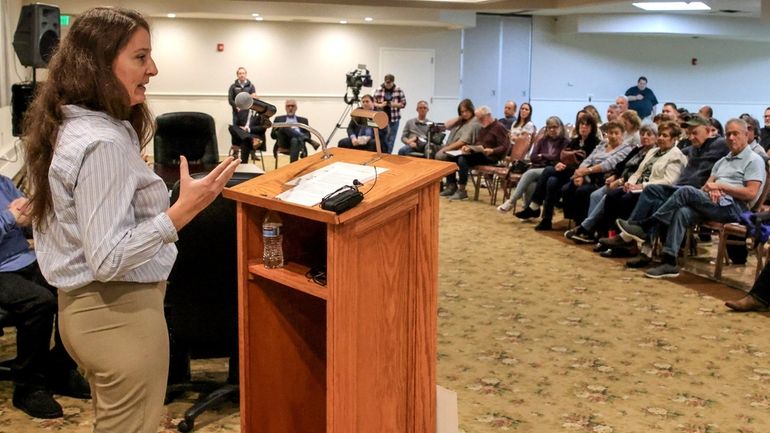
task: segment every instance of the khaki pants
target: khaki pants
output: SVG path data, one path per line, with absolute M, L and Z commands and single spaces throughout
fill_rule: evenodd
M 91 388 L 95 413 L 94 433 L 156 433 L 162 414 L 167 381 L 169 358 L 169 341 L 163 306 L 166 283 L 95 282 L 69 293 L 59 291 L 59 324 L 64 345 L 77 363 L 84 371 Z

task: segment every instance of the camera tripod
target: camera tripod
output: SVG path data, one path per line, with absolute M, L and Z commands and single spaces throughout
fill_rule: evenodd
M 361 89 L 356 87 L 352 87 L 347 90 L 352 92 L 352 97 L 348 99 L 348 91 L 343 96 L 343 100 L 347 105 L 335 126 L 327 139 L 325 143 L 328 148 L 331 140 L 337 131 L 337 130 L 342 129 L 342 123 L 347 117 L 350 113 L 353 108 L 353 105 L 360 101 L 359 94 Z

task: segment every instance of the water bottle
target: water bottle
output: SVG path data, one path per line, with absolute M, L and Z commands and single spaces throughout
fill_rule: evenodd
M 282 247 L 282 223 L 280 217 L 277 212 L 272 211 L 268 211 L 264 219 L 262 227 L 264 249 L 263 252 L 263 259 L 265 268 L 269 269 L 280 268 L 284 266 L 283 252 Z

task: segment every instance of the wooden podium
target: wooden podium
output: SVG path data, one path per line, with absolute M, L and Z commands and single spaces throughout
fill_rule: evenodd
M 360 205 L 339 215 L 319 209 L 283 202 L 273 197 L 289 188 L 284 182 L 335 162 L 362 163 L 372 158 L 373 153 L 332 147 L 332 158 L 323 160 L 319 153 L 226 190 L 224 196 L 237 201 L 241 399 L 241 431 L 249 433 L 434 433 L 436 429 L 436 366 L 438 258 L 438 217 L 439 179 L 455 170 L 456 164 L 387 154 L 373 165 L 389 170 L 379 174 L 374 186 Z M 261 225 L 267 209 L 279 211 L 283 221 L 284 269 L 264 269 Z M 306 275 L 311 268 L 327 267 L 327 286 L 319 285 Z M 371 180 L 359 189 L 365 193 L 375 181 Z

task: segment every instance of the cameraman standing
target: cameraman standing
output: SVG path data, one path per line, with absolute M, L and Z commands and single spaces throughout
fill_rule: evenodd
M 393 74 L 387 74 L 384 78 L 384 82 L 374 95 L 375 107 L 383 111 L 388 115 L 389 121 L 389 126 L 386 139 L 381 152 L 388 154 L 392 152 L 401 117 L 400 110 L 406 106 L 406 101 L 404 91 L 393 83 L 395 79 Z

